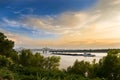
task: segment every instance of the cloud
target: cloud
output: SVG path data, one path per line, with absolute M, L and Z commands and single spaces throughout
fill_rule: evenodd
M 64 47 L 83 48 L 115 48 L 120 47 L 119 45 L 120 43 L 120 31 L 119 33 L 120 27 L 120 6 L 118 5 L 120 0 L 100 0 L 98 4 L 93 8 L 89 10 L 77 12 L 65 12 L 61 14 L 57 15 L 48 16 L 30 15 L 25 15 L 21 16 L 18 20 L 14 21 L 16 20 L 3 19 L 5 23 L 12 26 L 17 27 L 21 25 L 24 25 L 25 28 L 29 28 L 35 30 L 33 31 L 32 31 L 34 35 L 41 35 L 41 38 L 33 38 L 33 36 L 31 37 L 23 36 L 23 34 L 19 34 L 13 35 L 16 33 L 12 33 L 12 35 L 7 35 L 10 39 L 14 40 L 18 46 L 31 47 L 42 47 L 40 46 L 47 47 L 45 46 L 54 47 Z M 52 36 L 49 35 L 45 37 L 50 37 L 47 39 L 42 39 L 45 35 L 43 34 L 51 34 Z M 53 39 L 53 35 L 58 36 L 54 38 Z
M 24 17 L 24 23 L 30 26 L 31 27 L 38 29 L 41 29 L 49 31 L 57 31 L 58 32 L 62 30 L 70 29 L 76 27 L 78 27 L 80 23 L 81 25 L 85 20 L 86 18 L 87 20 L 87 15 L 84 13 L 74 13 L 70 12 L 72 13 L 64 13 L 60 15 L 54 16 L 47 16 L 43 18 L 42 16 L 42 18 L 39 16 L 30 16 Z
M 22 24 L 18 21 L 12 20 L 6 19 L 8 18 L 3 18 L 3 23 L 2 24 L 6 26 L 9 25 L 7 26 L 15 27 L 19 27 L 25 24 Z
M 49 32 L 54 32 L 54 33 L 63 35 L 67 34 L 67 35 L 74 32 L 81 31 L 82 31 L 82 29 L 89 26 L 90 25 L 100 17 L 100 14 L 90 15 L 89 13 L 81 12 L 67 12 L 59 15 L 51 16 L 42 17 L 38 16 L 34 16 L 30 15 L 26 17 L 25 15 L 23 19 L 22 17 L 23 21 L 23 23 L 32 28 L 42 30 Z

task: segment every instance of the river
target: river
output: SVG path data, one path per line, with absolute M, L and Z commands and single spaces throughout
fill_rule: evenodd
M 61 60 L 60 61 L 60 67 L 58 68 L 62 69 L 65 69 L 70 66 L 72 66 L 75 61 L 77 60 L 82 61 L 82 60 L 87 61 L 89 61 L 91 64 L 93 60 L 96 59 L 96 62 L 99 62 L 100 59 L 107 55 L 107 53 L 90 53 L 96 55 L 95 57 L 91 57 L 77 56 L 73 56 L 65 55 L 61 55 L 47 54 L 41 54 L 45 57 L 52 56 L 60 56 Z

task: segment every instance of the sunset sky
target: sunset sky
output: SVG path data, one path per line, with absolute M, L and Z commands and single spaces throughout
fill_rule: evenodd
M 16 48 L 20 47 L 31 48 L 39 48 L 43 47 L 56 48 L 81 48 L 79 49 L 88 48 L 120 48 L 120 0 L 0 0 L 0 32 L 3 32 L 10 39 L 14 41 L 15 41 L 15 46 Z

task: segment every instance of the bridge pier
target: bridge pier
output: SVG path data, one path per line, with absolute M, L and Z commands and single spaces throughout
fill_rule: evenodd
M 50 49 L 48 48 L 43 48 L 42 50 L 43 54 L 46 54 L 50 53 Z

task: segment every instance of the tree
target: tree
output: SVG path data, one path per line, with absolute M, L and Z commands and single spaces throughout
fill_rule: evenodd
M 85 77 L 88 77 L 88 75 L 90 67 L 90 63 L 89 62 L 81 61 L 76 60 L 73 66 L 72 67 L 68 67 L 67 71 L 70 73 L 77 74 L 81 75 Z
M 119 80 L 120 78 L 120 57 L 117 50 L 110 50 L 108 53 L 108 55 L 102 59 L 99 63 L 99 67 L 100 69 L 98 73 L 98 76 L 101 77 L 102 77 L 108 80 Z
M 45 58 L 45 60 L 44 69 L 49 70 L 53 70 L 58 69 L 60 60 L 60 57 L 52 56 L 50 57 Z
M 43 67 L 45 59 L 42 55 L 39 54 L 41 53 L 35 53 L 33 57 L 32 64 L 32 66 L 42 68 L 43 70 Z
M 17 65 L 19 61 L 19 57 L 18 52 L 17 53 L 14 49 L 10 54 L 10 57 Z
M 29 49 L 25 50 L 23 49 L 20 54 L 19 57 L 19 61 L 21 65 L 26 66 L 31 66 L 32 64 L 33 55 L 31 51 Z
M 14 43 L 13 41 L 7 39 L 7 38 L 4 34 L 0 32 L 0 55 L 5 55 L 6 57 L 10 57 L 10 53 L 13 51 Z
M 5 57 L 7 56 L 1 56 L 0 54 L 0 68 L 7 67 L 8 67 L 13 64 L 13 61 L 9 58 Z
M 99 67 L 100 64 L 95 62 L 97 61 L 94 59 L 91 65 L 89 74 L 89 78 L 93 78 L 98 77 L 97 74 L 99 70 L 100 66 Z

